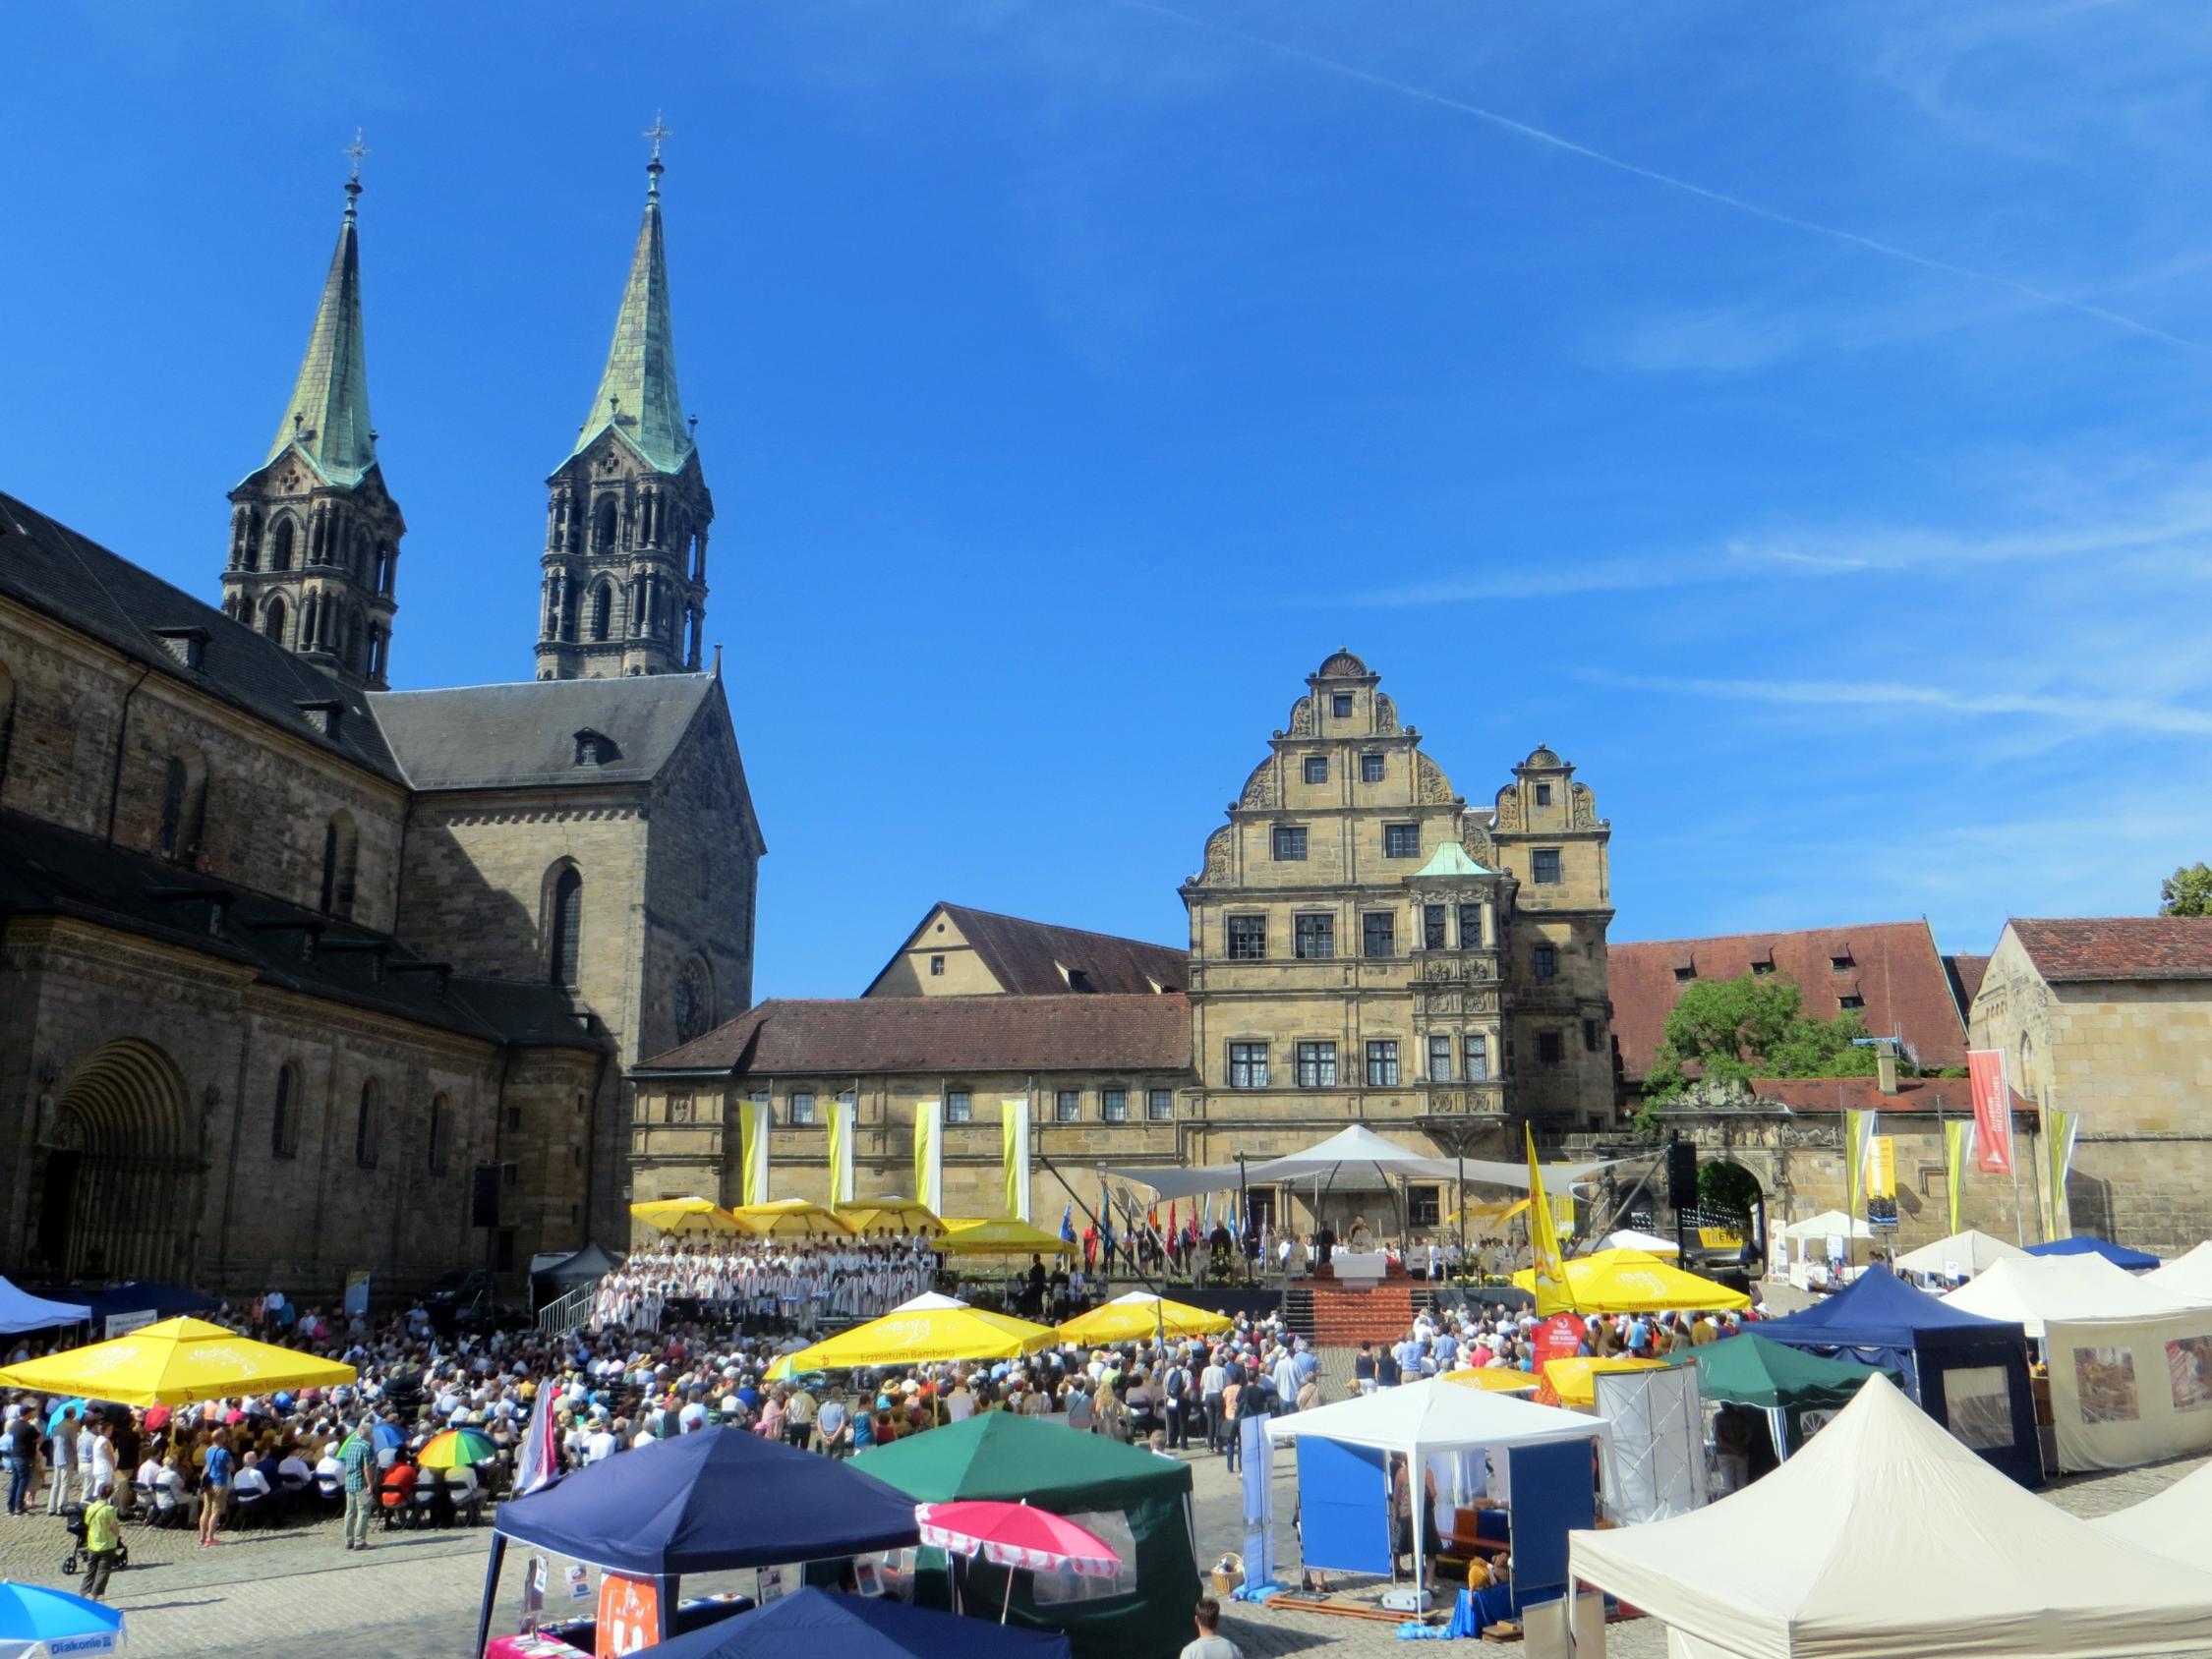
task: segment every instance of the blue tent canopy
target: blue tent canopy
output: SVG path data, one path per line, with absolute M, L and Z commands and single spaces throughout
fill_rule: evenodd
M 739 1615 L 639 1651 L 638 1659 L 814 1659 L 829 1653 L 841 1659 L 1068 1659 L 1071 1644 L 1064 1633 L 1018 1629 L 887 1601 L 808 1587 L 777 1601 L 763 1610 Z
M 2125 1270 L 2137 1272 L 2161 1266 L 2161 1258 L 2091 1235 L 2076 1234 L 2063 1239 L 2049 1240 L 2026 1248 L 2029 1254 L 2043 1256 L 2096 1255 Z
M 637 1576 L 666 1576 L 855 1555 L 917 1543 L 914 1500 L 870 1475 L 733 1427 L 701 1430 L 618 1454 L 568 1475 L 550 1488 L 501 1506 L 496 1515 L 496 1532 L 581 1561 Z
M 89 1316 L 85 1304 L 47 1300 L 25 1291 L 6 1279 L 0 1277 L 0 1334 L 10 1334 L 49 1327 L 82 1323 Z
M 1872 1266 L 1840 1292 L 1800 1313 L 1749 1327 L 1768 1340 L 1823 1354 L 1901 1371 L 1915 1402 L 1997 1467 L 2031 1488 L 2043 1482 L 2025 1331 L 2019 1323 L 1989 1319 L 1957 1308 L 1912 1287 L 1886 1269 Z M 2002 1373 L 2002 1394 L 1995 1394 L 1993 1371 Z
M 147 1282 L 131 1282 L 87 1293 L 84 1299 L 92 1319 L 102 1321 L 116 1314 L 151 1313 L 159 1319 L 203 1315 L 220 1308 L 219 1300 L 183 1287 Z

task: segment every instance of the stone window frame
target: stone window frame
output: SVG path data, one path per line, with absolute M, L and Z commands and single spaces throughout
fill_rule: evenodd
M 1454 907 L 1459 948 L 1464 950 L 1485 948 L 1484 942 L 1483 907 L 1480 901 L 1460 901 Z M 1469 927 L 1470 920 L 1474 925 L 1471 935 Z
M 1304 782 L 1309 785 L 1326 784 L 1329 780 L 1329 761 L 1327 755 L 1308 755 L 1302 758 L 1302 774 Z
M 379 1079 L 374 1076 L 363 1079 L 358 1099 L 354 1159 L 357 1169 L 374 1172 L 378 1163 L 382 1109 L 382 1087 Z
M 1309 860 L 1310 840 L 1308 826 L 1279 824 L 1270 828 L 1270 857 L 1273 862 L 1305 862 Z
M 929 977 L 943 977 L 946 971 L 946 956 L 941 953 L 934 953 L 929 956 L 927 970 Z
M 1538 1031 L 1538 1063 L 1547 1066 L 1556 1066 L 1564 1063 L 1565 1045 L 1563 1033 L 1553 1027 Z
M 944 1121 L 947 1125 L 974 1123 L 972 1089 L 946 1087 L 941 1095 Z M 959 1109 L 956 1115 L 956 1102 Z
M 1226 958 L 1233 961 L 1253 961 L 1266 959 L 1266 915 L 1260 914 L 1233 914 L 1225 918 L 1224 931 Z M 1249 930 L 1255 927 L 1257 931 L 1256 941 L 1239 939 L 1240 927 Z M 1254 947 L 1244 948 L 1249 944 Z
M 1382 752 L 1368 751 L 1361 755 L 1361 782 L 1370 784 L 1385 782 L 1387 778 L 1387 758 Z
M 1531 849 L 1531 885 L 1561 885 L 1563 881 L 1563 849 L 1554 847 Z
M 1366 1085 L 1370 1088 L 1394 1088 L 1402 1086 L 1397 1039 L 1366 1039 L 1365 1044 L 1365 1069 Z
M 1421 912 L 1421 929 L 1422 948 L 1426 950 L 1441 950 L 1449 947 L 1450 907 L 1442 902 L 1423 904 Z
M 1101 1122 L 1124 1123 L 1129 1122 L 1129 1089 L 1127 1084 L 1103 1084 L 1099 1090 Z M 1117 1097 L 1119 1111 L 1116 1110 Z
M 1434 1083 L 1448 1083 L 1454 1081 L 1453 1053 L 1453 1037 L 1448 1033 L 1432 1033 L 1427 1037 L 1426 1059 L 1427 1081 Z M 1442 1063 L 1439 1070 L 1439 1056 Z
M 580 982 L 582 913 L 585 886 L 578 863 L 565 854 L 549 865 L 542 884 L 541 936 L 545 942 L 544 975 L 547 983 L 573 992 Z M 571 875 L 576 880 L 572 889 L 565 885 Z
M 1081 1091 L 1077 1089 L 1063 1089 L 1054 1091 L 1054 1111 L 1053 1121 L 1060 1123 L 1077 1122 L 1081 1120 Z
M 1356 703 L 1353 694 L 1348 692 L 1331 693 L 1331 717 L 1335 719 L 1347 719 L 1355 717 Z
M 1538 806 L 1549 806 L 1551 802 L 1551 785 L 1547 782 L 1536 782 L 1534 786 L 1534 804 Z
M 1361 911 L 1360 953 L 1362 959 L 1390 960 L 1401 956 L 1396 927 L 1397 913 L 1394 909 L 1370 909 Z M 1377 923 L 1385 930 L 1387 949 L 1379 950 L 1372 948 Z
M 1297 1086 L 1302 1089 L 1338 1088 L 1341 1076 L 1338 1060 L 1338 1044 L 1332 1039 L 1307 1039 L 1297 1041 L 1294 1046 L 1294 1074 Z
M 787 1126 L 804 1128 L 822 1126 L 816 1111 L 817 1093 L 812 1090 L 787 1090 L 785 1121 Z
M 1384 824 L 1382 841 L 1383 855 L 1386 859 L 1397 860 L 1418 859 L 1421 855 L 1421 827 L 1418 822 L 1410 823 L 1401 822 Z
M 298 1157 L 301 1069 L 295 1061 L 287 1060 L 279 1065 L 273 1094 L 270 1132 L 270 1157 L 279 1160 L 292 1160 Z
M 1148 1087 L 1145 1091 L 1145 1121 L 1174 1121 L 1174 1092 L 1172 1088 Z
M 1464 1080 L 1470 1083 L 1489 1081 L 1492 1076 L 1489 1039 L 1487 1032 L 1470 1032 L 1463 1035 L 1461 1042 L 1461 1061 Z
M 1335 942 L 1335 913 L 1325 912 L 1294 912 L 1293 924 L 1294 960 L 1336 960 Z M 1310 930 L 1305 924 L 1320 923 L 1319 929 Z M 1317 943 L 1322 948 L 1309 949 L 1309 943 Z M 1308 939 L 1310 931 L 1314 936 L 1313 940 Z
M 1261 1039 L 1230 1039 L 1225 1044 L 1225 1078 L 1227 1088 L 1247 1090 L 1265 1089 L 1269 1087 L 1269 1042 Z M 1238 1081 L 1241 1067 L 1245 1080 Z
M 1532 947 L 1531 965 L 1534 978 L 1546 981 L 1556 979 L 1558 971 L 1558 953 L 1556 945 L 1549 943 L 1539 943 Z

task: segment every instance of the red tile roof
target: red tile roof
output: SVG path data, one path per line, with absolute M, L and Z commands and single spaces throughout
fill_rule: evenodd
M 2212 979 L 2212 918 L 2163 916 L 2074 919 L 2013 919 L 2008 924 L 2044 979 L 2051 983 L 2134 980 Z
M 1188 998 L 1180 993 L 1072 997 L 1059 996 L 822 1000 L 770 1000 L 713 1031 L 645 1062 L 645 1069 L 728 1072 L 741 1077 L 795 1073 L 959 1073 L 994 1071 L 1186 1072 L 1191 1066 L 1192 1022 Z
M 1808 1016 L 1830 1019 L 1841 1011 L 1840 997 L 1857 994 L 1870 1034 L 1898 1037 L 1924 1070 L 1964 1065 L 1965 1028 L 1949 977 L 1930 931 L 1922 921 L 1686 940 L 1616 944 L 1609 947 L 1609 990 L 1614 1008 L 1612 1028 L 1626 1078 L 1643 1078 L 1664 1034 L 1666 1018 L 1686 985 L 1697 979 L 1732 979 L 1770 961 L 1775 974 L 1797 982 Z M 1678 978 L 1677 968 L 1691 969 L 1691 980 Z M 1848 959 L 1849 967 L 1834 967 L 1837 958 Z
M 1894 1095 L 1882 1094 L 1876 1076 L 1840 1078 L 1756 1079 L 1749 1086 L 1758 1099 L 1786 1106 L 1792 1111 L 1809 1114 L 1834 1113 L 1844 1109 L 1933 1115 L 1959 1117 L 1971 1116 L 1973 1106 L 1967 1078 L 1900 1078 Z M 2015 1110 L 2026 1111 L 2030 1105 L 2015 1093 L 2013 1097 Z
M 1183 949 L 940 902 L 930 907 L 931 917 L 942 909 L 975 951 L 982 964 L 1010 995 L 1045 996 L 1080 993 L 1142 995 L 1160 989 L 1180 991 L 1188 987 L 1188 953 Z M 901 947 L 901 954 L 915 947 L 921 934 L 918 927 Z M 887 964 L 862 995 L 871 995 L 892 964 Z M 1063 968 L 1080 976 L 1074 984 Z

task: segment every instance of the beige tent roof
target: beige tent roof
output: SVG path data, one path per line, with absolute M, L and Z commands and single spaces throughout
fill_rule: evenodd
M 2165 1293 L 2202 1303 L 2212 1303 L 2212 1240 L 2197 1245 L 2183 1255 L 2140 1276 L 2138 1282 Z
M 1941 1275 L 1954 1270 L 1967 1275 L 1980 1274 L 2002 1260 L 2027 1257 L 2027 1251 L 1972 1228 L 1911 1250 L 1898 1257 L 1893 1266 L 1899 1271 Z
M 2157 1287 L 2096 1255 L 2024 1256 L 2003 1260 L 1944 1298 L 1949 1305 L 1984 1317 L 2021 1323 L 2030 1338 L 2041 1339 L 2049 1322 L 2148 1320 L 2196 1309 L 2201 1303 Z
M 2089 1659 L 2093 1656 L 2183 1653 L 2212 1647 L 2212 1575 L 2144 1553 L 2024 1490 L 1950 1436 L 1878 1373 L 1804 1451 L 1753 1485 L 1704 1509 L 1649 1525 L 1570 1534 L 1571 1573 L 1647 1611 L 1689 1639 L 1690 1650 L 1755 1659 L 1916 1659 L 1931 1653 Z
M 2151 1497 L 2119 1512 L 2097 1517 L 2089 1523 L 2108 1535 L 2202 1571 L 2206 1560 L 2205 1540 L 2212 1537 L 2212 1464 L 2199 1468 Z

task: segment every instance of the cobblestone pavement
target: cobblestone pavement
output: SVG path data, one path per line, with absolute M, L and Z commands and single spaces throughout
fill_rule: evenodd
M 337 1520 L 323 1519 L 285 1527 L 228 1533 L 219 1548 L 201 1550 L 191 1532 L 126 1525 L 132 1565 L 114 1578 L 113 1599 L 129 1616 L 130 1651 L 141 1659 L 290 1659 L 317 1651 L 352 1659 L 467 1659 L 487 1552 L 488 1528 L 379 1533 L 368 1556 L 345 1554 Z M 1308 1653 L 1321 1659 L 1372 1659 L 1405 1652 L 1392 1625 L 1301 1614 L 1249 1612 L 1239 1607 L 1224 1619 L 1225 1628 L 1250 1659 Z M 59 1572 L 68 1543 L 59 1521 L 42 1516 L 0 1520 L 0 1576 L 70 1588 L 79 1583 Z M 2111 1513 L 2162 1489 L 2205 1460 L 2191 1459 L 2114 1474 L 2073 1477 L 2049 1489 L 2059 1506 L 2085 1516 Z M 1240 1493 L 1218 1457 L 1195 1461 L 1195 1504 L 1202 1568 L 1242 1545 Z M 1661 1659 L 1665 1648 L 1662 1629 L 1646 1619 L 1612 1626 L 1607 1648 L 1616 1659 Z M 1281 1459 L 1275 1475 L 1280 1543 L 1293 1556 L 1280 1575 L 1296 1576 L 1295 1539 L 1287 1523 L 1294 1493 L 1289 1459 Z M 750 1574 L 685 1581 L 702 1590 L 750 1586 Z M 510 1623 L 518 1581 L 510 1574 L 500 1593 L 499 1620 Z

